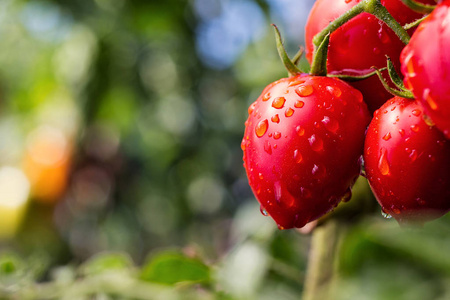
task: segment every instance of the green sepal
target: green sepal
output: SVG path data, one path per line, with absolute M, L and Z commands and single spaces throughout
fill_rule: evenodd
M 271 24 L 274 28 L 276 41 L 277 50 L 280 57 L 285 67 L 288 72 L 289 76 L 294 76 L 298 74 L 304 73 L 297 67 L 289 57 L 287 54 L 283 44 L 280 32 L 278 28 L 275 24 Z

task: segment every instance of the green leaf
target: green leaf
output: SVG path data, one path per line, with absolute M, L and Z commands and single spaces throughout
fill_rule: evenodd
M 89 260 L 84 263 L 80 268 L 82 274 L 87 275 L 93 275 L 102 273 L 113 270 L 117 271 L 118 270 L 127 270 L 132 268 L 133 264 L 131 258 L 127 254 L 123 253 L 102 253 L 93 257 Z
M 211 280 L 211 276 L 209 267 L 199 260 L 194 258 L 187 257 L 177 252 L 162 252 L 152 257 L 147 264 L 142 268 L 141 279 L 148 281 L 172 285 L 181 282 L 196 282 L 209 283 Z

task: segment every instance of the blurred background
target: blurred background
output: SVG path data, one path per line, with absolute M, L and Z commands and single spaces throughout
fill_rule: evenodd
M 248 108 L 267 84 L 287 75 L 276 52 L 271 22 L 279 26 L 289 53 L 293 55 L 303 42 L 304 23 L 314 0 L 82 0 L 1 0 L 0 10 L 0 299 L 299 299 L 303 288 L 310 238 L 295 231 L 279 231 L 271 219 L 262 215 L 245 178 L 240 147 Z M 450 261 L 449 218 L 445 217 L 419 230 L 401 230 L 395 221 L 384 219 L 376 206 L 371 214 L 357 220 L 346 238 L 340 261 L 343 271 L 337 299 L 450 299 Z M 375 201 L 365 183 L 361 182 L 353 196 Z

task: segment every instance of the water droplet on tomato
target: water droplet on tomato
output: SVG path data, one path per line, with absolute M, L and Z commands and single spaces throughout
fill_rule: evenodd
M 262 120 L 257 124 L 255 128 L 255 132 L 258 137 L 262 137 L 267 131 L 268 127 L 268 121 L 269 120 L 265 119 L 263 120 Z
M 274 131 L 273 138 L 275 139 L 279 139 L 281 137 L 281 133 L 276 131 L 275 133 Z
M 390 219 L 393 217 L 388 213 L 386 212 L 384 208 L 382 208 L 381 212 L 382 216 L 386 219 Z
M 299 150 L 297 149 L 295 150 L 294 151 L 294 160 L 296 163 L 300 163 L 303 159 L 303 158 Z
M 297 135 L 299 136 L 303 136 L 305 134 L 305 130 L 302 126 L 298 125 L 296 128 Z
M 350 187 L 346 190 L 346 191 L 342 198 L 341 199 L 342 202 L 346 202 L 350 201 L 350 200 L 352 196 L 352 191 Z
M 420 116 L 421 115 L 421 111 L 418 109 L 414 109 L 413 111 L 412 109 L 412 114 L 415 116 Z
M 290 117 L 294 114 L 294 110 L 293 109 L 289 107 L 290 108 L 286 109 L 285 114 L 286 117 Z
M 278 229 L 280 230 L 284 230 L 285 228 L 279 224 L 277 224 Z
M 300 100 L 297 100 L 294 105 L 296 108 L 302 108 L 304 106 L 304 102 Z
M 289 87 L 302 84 L 306 82 L 306 80 L 304 79 L 298 79 L 300 80 L 295 80 L 289 83 L 288 85 Z
M 324 117 L 322 120 L 322 124 L 323 123 L 325 128 L 329 131 L 333 133 L 336 133 L 339 128 L 339 124 L 336 120 L 329 118 L 331 117 L 325 116 Z
M 383 136 L 383 138 L 385 141 L 389 141 L 387 140 L 391 139 L 391 133 L 389 132 Z
M 405 133 L 406 132 L 402 129 L 399 129 L 399 134 L 403 137 Z
M 277 114 L 275 114 L 275 115 L 271 117 L 271 121 L 275 123 L 279 123 L 280 121 L 279 115 Z
M 259 173 L 258 176 L 260 180 L 263 180 L 264 178 L 263 174 L 261 173 Z
M 296 92 L 299 96 L 304 97 L 310 96 L 314 91 L 314 90 L 313 86 L 309 85 L 300 85 L 296 90 Z
M 387 159 L 387 151 L 386 149 L 382 147 L 380 150 L 380 155 L 378 163 L 378 168 L 382 175 L 390 175 L 390 167 L 389 163 Z
M 313 134 L 308 140 L 312 149 L 317 152 L 322 151 L 323 149 L 323 142 L 321 138 L 315 136 L 317 135 Z
M 338 98 L 342 95 L 342 92 L 340 88 L 331 86 L 327 86 L 326 89 L 330 94 Z
M 410 126 L 411 130 L 416 133 L 419 131 L 419 126 L 414 124 Z
M 254 102 L 249 106 L 248 110 L 248 114 L 251 115 L 253 112 L 256 106 L 256 101 Z
M 411 162 L 413 162 L 417 159 L 418 155 L 416 150 L 414 148 L 409 155 L 409 157 L 411 160 Z
M 278 97 L 274 99 L 272 103 L 272 107 L 279 109 L 281 109 L 284 105 L 286 101 L 287 100 L 283 97 Z
M 401 212 L 401 210 L 393 205 L 391 207 L 391 211 L 395 214 L 400 214 Z
M 267 211 L 261 206 L 260 207 L 260 211 L 263 216 L 268 216 L 269 215 Z
M 267 139 L 264 144 L 264 149 L 266 153 L 271 154 L 272 154 L 272 148 L 269 141 Z
M 282 191 L 281 183 L 278 181 L 274 183 L 274 189 L 275 201 L 276 199 L 277 203 L 281 203 Z
M 321 179 L 325 177 L 326 175 L 326 168 L 322 165 L 318 165 L 314 164 L 312 170 L 312 175 L 317 179 Z
M 262 101 L 264 101 L 264 102 L 269 100 L 271 98 L 271 94 L 272 93 L 268 92 L 263 96 Z

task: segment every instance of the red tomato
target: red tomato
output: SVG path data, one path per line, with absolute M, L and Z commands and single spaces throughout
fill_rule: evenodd
M 399 222 L 410 221 L 424 222 L 441 216 L 450 210 L 450 141 L 446 140 L 442 133 L 434 127 L 429 126 L 423 119 L 422 109 L 416 101 L 402 98 L 394 97 L 377 110 L 367 132 L 365 144 L 364 157 L 367 178 L 374 193 L 384 212 L 390 214 Z
M 330 38 L 327 65 L 329 73 L 334 74 L 352 73 L 360 74 L 369 72 L 372 65 L 381 68 L 386 66 L 386 55 L 390 57 L 396 67 L 400 71 L 399 57 L 404 45 L 390 28 L 371 14 L 364 13 L 355 17 L 331 34 Z M 329 23 L 360 2 L 360 0 L 317 0 L 311 11 L 306 25 L 305 34 L 307 58 L 311 63 L 314 46 L 312 42 L 314 36 L 326 27 Z M 386 101 L 392 97 L 383 87 L 375 75 L 367 79 L 350 83 L 362 92 L 365 101 L 372 112 L 378 108 Z M 381 2 L 399 23 L 403 25 L 423 16 L 414 12 L 403 4 L 400 0 L 382 0 Z M 433 0 L 422 0 L 421 3 L 435 4 Z
M 423 107 L 426 114 L 446 136 L 450 140 L 450 49 L 450 1 L 448 0 L 441 3 L 430 15 L 426 20 L 422 22 L 401 54 L 402 72 L 405 76 L 404 81 L 405 85 L 410 89 Z
M 241 144 L 244 154 L 244 164 L 250 185 L 261 206 L 261 211 L 271 216 L 281 229 L 301 227 L 332 210 L 342 199 L 350 197 L 350 189 L 360 172 L 360 159 L 363 149 L 364 133 L 370 120 L 370 115 L 359 91 L 353 88 L 343 81 L 335 78 L 321 77 L 302 74 L 274 82 L 265 88 L 261 95 L 250 107 L 244 137 Z

